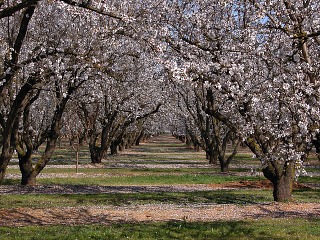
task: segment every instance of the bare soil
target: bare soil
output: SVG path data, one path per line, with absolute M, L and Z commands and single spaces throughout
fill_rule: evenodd
M 115 223 L 132 222 L 169 221 L 207 221 L 230 220 L 256 219 L 265 218 L 320 218 L 320 203 L 271 203 L 269 204 L 254 204 L 246 205 L 224 204 L 190 204 L 186 205 L 166 204 L 153 204 L 118 207 L 105 206 L 101 207 L 97 206 L 89 207 L 67 207 L 40 209 L 25 208 L 5 209 L 0 209 L 0 226 L 19 226 L 42 225 L 57 225 L 102 224 L 106 225 Z

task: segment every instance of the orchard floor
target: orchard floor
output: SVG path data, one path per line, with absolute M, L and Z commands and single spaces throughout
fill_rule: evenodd
M 213 205 L 207 204 L 186 205 L 168 204 L 152 204 L 132 206 L 114 207 L 100 207 L 96 206 L 90 207 L 68 207 L 41 209 L 30 208 L 4 209 L 0 209 L 0 226 L 19 226 L 42 225 L 59 225 L 100 224 L 107 225 L 116 223 L 133 222 L 170 221 L 205 222 L 209 222 L 221 220 L 239 220 L 250 219 L 273 218 L 319 218 L 320 214 L 320 204 L 308 203 L 299 204 L 295 203 L 285 204 L 274 203 L 270 204 L 259 204 L 242 206 L 233 204 L 217 204 Z
M 0 209 L 0 226 L 8 226 L 12 227 L 16 226 L 47 225 L 65 225 L 98 224 L 107 225 L 118 223 L 178 221 L 199 222 L 208 222 L 224 220 L 236 220 L 270 218 L 299 218 L 308 219 L 320 217 L 320 203 L 278 203 L 270 202 L 266 203 L 240 204 L 176 203 L 164 203 L 134 204 L 117 206 L 99 205 L 88 206 L 39 208 L 35 207 L 29 208 L 24 207 L 18 208 L 4 208 Z M 187 184 L 157 185 L 107 186 L 56 185 L 52 184 L 48 185 L 40 185 L 24 187 L 17 185 L 4 185 L 0 186 L 0 195 L 15 194 L 92 194 L 125 193 L 168 192 L 217 191 L 224 189 L 270 189 L 271 193 L 271 187 L 268 181 L 261 180 L 259 181 L 245 181 L 216 184 Z M 155 145 L 160 144 L 176 143 L 177 140 L 169 136 L 162 136 L 131 150 L 129 150 L 125 153 L 136 154 L 146 154 L 149 146 L 152 151 L 155 151 Z M 84 177 L 86 176 L 71 174 L 67 174 L 63 177 Z M 47 174 L 42 174 L 41 177 L 45 178 Z M 203 165 L 201 167 L 211 167 Z M 15 178 L 14 174 L 10 177 Z M 179 150 L 183 151 L 183 147 Z

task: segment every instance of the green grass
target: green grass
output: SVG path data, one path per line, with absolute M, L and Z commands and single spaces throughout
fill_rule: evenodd
M 248 181 L 252 181 L 259 180 L 265 178 L 252 176 L 248 177 L 244 176 L 236 176 L 221 174 L 195 173 L 169 174 L 162 173 L 160 174 L 151 174 L 127 176 L 121 176 L 121 174 L 118 176 L 101 176 L 93 177 L 95 176 L 86 175 L 75 178 L 60 178 L 56 177 L 50 178 L 38 178 L 37 181 L 38 184 L 50 184 L 73 185 L 92 185 L 109 186 L 126 185 L 130 186 L 135 185 L 159 185 L 190 184 L 215 184 L 231 182 Z M 5 179 L 2 183 L 6 185 L 19 184 L 20 180 L 18 179 Z
M 65 226 L 39 226 L 17 227 L 0 227 L 0 235 L 1 239 L 12 240 L 42 240 L 44 239 L 49 240 L 56 239 L 63 240 L 114 239 L 149 240 L 153 239 L 162 240 L 171 240 L 175 239 L 192 240 L 212 239 L 227 240 L 267 240 L 271 239 L 276 240 L 318 240 L 320 235 L 320 219 L 289 219 L 264 219 L 262 220 L 227 221 L 207 222 L 196 222 L 192 223 L 186 222 L 170 222 L 148 223 L 114 224 L 109 226 L 97 225 Z
M 149 175 L 170 174 L 174 175 L 175 174 L 219 174 L 221 169 L 217 166 L 210 168 L 159 168 L 109 168 L 107 164 L 105 167 L 95 168 L 79 168 L 78 171 L 79 173 L 83 173 L 87 175 L 93 174 L 111 174 L 115 176 L 127 174 L 127 175 L 134 174 Z M 42 173 L 57 174 L 72 174 L 76 172 L 75 168 L 53 168 L 51 167 L 43 169 Z M 299 176 L 299 183 L 320 183 L 320 176 Z M 230 168 L 230 174 L 239 172 L 248 173 L 250 169 L 246 168 Z M 20 174 L 20 169 L 7 168 L 7 173 L 12 174 Z
M 92 174 L 120 174 L 118 175 L 125 174 L 133 174 L 131 173 L 140 174 L 149 174 L 168 173 L 166 174 L 175 173 L 193 173 L 197 174 L 202 173 L 213 173 L 221 171 L 217 168 L 105 168 L 101 167 L 103 168 L 80 168 L 78 169 L 79 173 Z M 40 173 L 44 173 L 57 174 L 55 173 L 64 174 L 70 174 L 75 173 L 75 168 L 44 168 L 42 172 Z M 7 173 L 14 174 L 19 174 L 21 170 L 17 169 L 14 169 L 11 168 L 7 169 Z
M 220 174 L 216 175 L 210 174 L 184 174 L 178 175 L 166 174 L 161 175 L 131 176 L 121 176 L 99 177 L 91 177 L 87 176 L 83 178 L 39 178 L 37 182 L 41 184 L 59 184 L 82 185 L 100 185 L 104 186 L 127 185 L 144 185 L 183 184 L 207 184 L 220 183 L 233 182 L 247 180 L 252 181 L 262 179 L 259 177 L 253 177 L 233 176 Z
M 186 204 L 242 204 L 240 205 L 249 204 L 268 203 L 273 201 L 271 190 L 216 190 L 214 191 L 180 192 L 155 192 L 149 193 L 145 192 L 133 193 L 119 193 L 97 194 L 27 194 L 23 195 L 17 194 L 1 195 L 0 202 L 0 208 L 11 208 L 28 207 L 32 208 L 63 207 L 90 206 L 106 206 L 110 205 L 115 206 L 131 205 L 157 203 Z M 320 189 L 316 190 L 296 190 L 292 193 L 296 202 L 311 202 L 313 203 L 320 202 Z
M 301 176 L 298 178 L 298 182 L 301 183 L 320 183 L 320 176 L 316 176 L 312 177 L 308 176 Z
M 193 203 L 204 203 L 229 204 L 227 203 L 242 204 L 268 202 L 272 202 L 272 195 L 270 190 L 222 190 L 218 191 L 183 192 L 167 192 L 139 193 L 119 193 L 97 194 L 33 194 L 19 195 L 15 194 L 11 195 L 2 195 L 0 201 L 0 208 L 34 207 L 38 208 L 57 207 L 91 206 L 98 205 L 112 205 L 117 206 L 143 204 L 158 203 L 186 204 Z
M 307 202 L 320 202 L 320 189 L 302 189 L 298 190 L 294 190 L 293 193 L 294 198 L 296 201 Z
M 318 167 L 319 168 L 312 167 L 308 167 L 304 169 L 308 172 L 306 173 L 313 172 L 320 172 L 320 168 Z

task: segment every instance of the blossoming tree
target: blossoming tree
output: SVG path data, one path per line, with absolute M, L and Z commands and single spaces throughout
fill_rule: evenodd
M 167 19 L 165 25 L 168 29 L 167 34 L 162 37 L 171 49 L 170 53 L 173 57 L 167 62 L 176 78 L 180 84 L 191 84 L 195 81 L 204 83 L 208 89 L 206 93 L 207 105 L 204 109 L 206 113 L 216 118 L 227 126 L 243 140 L 261 161 L 264 175 L 274 184 L 274 201 L 286 201 L 291 199 L 292 184 L 310 150 L 312 140 L 319 129 L 319 85 L 317 77 L 319 69 L 319 43 L 318 38 L 319 4 L 313 1 L 189 1 L 183 4 L 179 1 L 171 1 L 166 13 Z

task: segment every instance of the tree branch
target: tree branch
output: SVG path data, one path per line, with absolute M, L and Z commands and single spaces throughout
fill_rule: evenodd
M 24 0 L 20 3 L 15 5 L 16 6 L 8 7 L 6 8 L 1 11 L 0 12 L 0 19 L 11 16 L 15 13 L 25 8 L 35 5 L 40 1 L 38 0 Z M 2 1 L 4 0 L 0 1 L 0 7 L 2 6 L 4 1 Z
M 78 7 L 86 9 L 97 13 L 100 14 L 123 21 L 123 19 L 122 17 L 117 15 L 113 13 L 107 12 L 102 9 L 99 9 L 99 8 L 92 5 L 90 0 L 75 1 L 71 0 L 59 0 L 69 5 Z

